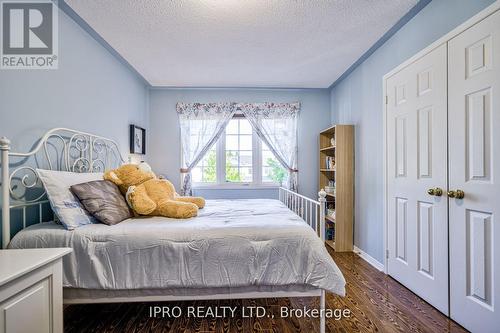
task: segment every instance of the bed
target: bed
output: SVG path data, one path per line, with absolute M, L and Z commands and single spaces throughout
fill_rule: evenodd
M 72 247 L 72 254 L 64 258 L 64 303 L 81 303 L 249 298 L 320 296 L 320 308 L 325 309 L 325 290 L 343 296 L 345 292 L 345 280 L 324 246 L 324 225 L 325 193 L 321 192 L 318 202 L 285 189 L 279 190 L 279 200 L 258 199 L 248 200 L 208 200 L 205 209 L 201 210 L 198 217 L 187 220 L 177 220 L 160 217 L 132 218 L 113 226 L 102 224 L 90 224 L 71 231 L 52 221 L 43 221 L 43 208 L 48 204 L 43 192 L 34 196 L 30 190 L 36 187 L 38 180 L 33 165 L 25 165 L 27 159 L 41 153 L 49 169 L 83 172 L 99 172 L 123 162 L 116 143 L 110 139 L 74 130 L 57 128 L 46 133 L 30 153 L 10 153 L 10 142 L 4 138 L 0 139 L 0 149 L 2 153 L 2 221 L 3 247 L 18 248 Z M 10 212 L 21 211 L 22 228 L 11 240 L 11 221 Z M 9 158 L 22 158 L 23 164 L 18 163 L 12 172 Z M 27 215 L 34 208 L 38 211 L 36 224 Z M 320 322 L 320 331 L 324 332 L 326 319 L 322 316 Z M 24 187 L 25 193 L 18 193 Z

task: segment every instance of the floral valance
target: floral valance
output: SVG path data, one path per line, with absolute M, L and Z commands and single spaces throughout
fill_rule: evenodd
M 259 115 L 267 117 L 279 117 L 295 115 L 299 112 L 300 108 L 300 102 L 295 102 L 291 103 L 237 103 L 235 106 L 237 111 L 241 111 L 245 110 L 247 114 L 250 113 L 255 115 Z
M 199 117 L 203 115 L 207 117 L 220 115 L 225 113 L 229 110 L 234 109 L 234 111 L 242 111 L 244 110 L 248 113 L 265 116 L 277 116 L 277 117 L 294 115 L 298 113 L 301 107 L 300 102 L 286 103 L 273 103 L 269 102 L 261 103 L 238 103 L 234 102 L 216 103 L 185 103 L 179 102 L 176 106 L 177 113 L 187 116 L 193 115 L 195 117 Z
M 232 111 L 235 107 L 236 103 L 183 103 L 179 102 L 176 106 L 177 113 L 186 117 L 195 117 L 197 118 L 202 117 L 209 118 L 214 117 L 218 117 L 225 114 L 229 111 Z

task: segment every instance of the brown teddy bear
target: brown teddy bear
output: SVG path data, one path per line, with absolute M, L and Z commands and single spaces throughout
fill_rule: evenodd
M 203 208 L 205 204 L 205 200 L 200 197 L 182 197 L 177 194 L 172 183 L 164 179 L 158 179 L 152 171 L 148 164 L 144 163 L 137 164 L 126 164 L 116 169 L 107 171 L 104 175 L 104 179 L 115 183 L 126 197 L 127 201 L 132 209 L 139 215 L 160 216 L 175 218 L 188 218 L 196 216 L 199 208 Z

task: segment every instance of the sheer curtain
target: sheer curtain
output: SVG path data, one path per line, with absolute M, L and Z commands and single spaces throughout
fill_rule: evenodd
M 235 111 L 234 103 L 209 103 L 205 104 L 199 103 L 177 103 L 176 109 L 179 117 L 180 125 L 183 166 L 180 171 L 184 175 L 183 184 L 181 190 L 181 195 L 192 195 L 192 186 L 191 171 L 205 155 L 216 142 L 223 132 L 229 121 L 233 116 Z
M 258 136 L 269 148 L 273 153 L 276 158 L 284 167 L 288 169 L 289 174 L 287 184 L 288 190 L 297 191 L 297 185 L 298 181 L 297 176 L 298 172 L 297 167 L 298 144 L 297 139 L 297 123 L 298 113 L 300 109 L 300 102 L 293 103 L 242 103 L 236 105 L 236 109 L 242 112 L 249 121 Z

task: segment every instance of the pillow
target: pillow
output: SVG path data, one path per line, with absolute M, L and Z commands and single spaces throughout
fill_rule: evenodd
M 81 203 L 86 209 L 90 213 L 98 220 L 108 225 L 114 225 L 133 216 L 126 202 L 117 185 L 110 181 L 106 180 L 98 180 L 85 183 L 74 185 L 70 187 L 74 195 L 79 198 Z
M 37 169 L 37 173 L 45 188 L 49 200 L 54 213 L 67 230 L 73 230 L 80 226 L 92 223 L 99 222 L 87 212 L 76 197 L 70 192 L 70 186 L 90 181 L 103 179 L 103 173 L 81 173 L 47 170 Z

